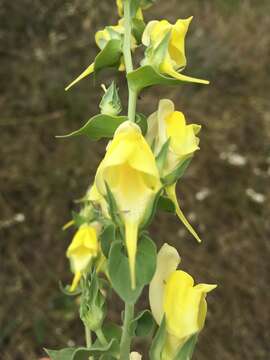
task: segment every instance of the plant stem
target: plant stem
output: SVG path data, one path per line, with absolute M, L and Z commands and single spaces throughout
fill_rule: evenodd
M 131 339 L 129 332 L 129 328 L 131 320 L 133 319 L 134 311 L 134 306 L 133 304 L 125 303 L 124 321 L 123 325 L 121 341 L 120 346 L 120 360 L 128 360 L 129 358 L 130 351 Z
M 132 37 L 131 30 L 131 23 L 132 21 L 130 11 L 130 0 L 123 0 L 124 10 L 124 40 L 123 49 L 124 61 L 127 74 L 133 71 L 133 64 L 131 50 L 131 41 Z M 134 314 L 134 304 L 125 303 L 124 320 L 122 331 L 122 335 L 120 345 L 120 360 L 129 360 L 131 341 L 129 330 L 130 323 L 133 318 Z M 128 117 L 130 121 L 135 122 L 136 111 L 137 93 L 128 85 L 129 96 L 128 101 Z
M 98 339 L 101 344 L 105 346 L 106 344 L 107 346 L 107 339 L 105 337 L 103 332 L 101 328 L 95 331 Z
M 91 333 L 91 332 L 87 326 L 85 324 L 85 333 L 86 347 L 89 348 L 90 348 L 92 344 Z
M 131 50 L 131 41 L 132 37 L 131 30 L 131 20 L 132 22 L 130 11 L 130 0 L 124 0 L 124 37 L 123 52 L 125 65 L 127 74 L 132 71 L 133 71 L 133 64 Z M 129 120 L 133 122 L 135 121 L 136 111 L 137 93 L 128 85 L 129 94 L 128 107 L 128 116 Z

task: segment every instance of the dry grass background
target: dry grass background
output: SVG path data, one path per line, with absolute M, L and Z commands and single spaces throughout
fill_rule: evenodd
M 220 286 L 209 298 L 209 313 L 207 325 L 201 337 L 195 359 L 202 360 L 268 360 L 270 353 L 269 276 L 270 230 L 269 219 L 270 141 L 269 72 L 270 54 L 269 19 L 270 1 L 226 0 L 161 0 L 146 15 L 147 19 L 168 17 L 171 21 L 179 17 L 195 15 L 188 38 L 187 52 L 189 63 L 186 73 L 210 78 L 212 84 L 207 87 L 186 84 L 179 88 L 159 88 L 146 90 L 139 102 L 140 110 L 148 114 L 155 110 L 160 97 L 174 98 L 178 108 L 185 112 L 189 121 L 202 123 L 201 149 L 178 189 L 184 209 L 200 232 L 204 242 L 199 247 L 175 218 L 165 214 L 159 214 L 150 231 L 158 244 L 165 241 L 178 246 L 183 259 L 182 267 L 193 274 L 198 281 L 217 282 Z M 0 135 L 1 141 L 0 194 L 0 358 L 6 360 L 33 360 L 42 354 L 42 347 L 54 348 L 83 342 L 83 329 L 77 318 L 76 307 L 73 300 L 62 295 L 57 287 L 59 278 L 66 283 L 72 278 L 64 253 L 72 234 L 61 232 L 61 227 L 69 218 L 70 211 L 75 206 L 72 200 L 80 197 L 91 180 L 104 151 L 104 144 L 92 143 L 86 139 L 56 140 L 54 136 L 77 128 L 96 111 L 100 93 L 99 82 L 112 78 L 112 73 L 103 74 L 93 89 L 91 80 L 85 81 L 66 95 L 62 89 L 93 57 L 96 51 L 92 37 L 97 29 L 116 20 L 116 13 L 112 11 L 112 0 L 52 0 L 23 0 L 16 2 L 2 0 L 0 10 L 1 65 L 0 70 Z M 122 304 L 115 297 L 111 303 L 110 317 L 117 320 Z M 147 306 L 146 295 L 139 306 Z M 145 344 L 141 341 L 137 344 L 143 349 Z M 123 76 L 118 80 L 123 86 Z

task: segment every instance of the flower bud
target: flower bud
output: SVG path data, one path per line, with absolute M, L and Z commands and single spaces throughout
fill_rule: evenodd
M 84 283 L 80 307 L 80 317 L 83 322 L 88 329 L 92 331 L 96 331 L 97 329 L 101 328 L 105 315 L 105 299 L 102 293 L 99 288 L 99 284 L 98 279 L 96 273 L 91 274 L 93 275 L 88 275 Z
M 107 90 L 104 85 L 102 86 L 105 92 L 103 96 L 99 106 L 102 114 L 110 115 L 112 116 L 116 116 L 120 113 L 122 109 L 121 102 L 118 92 L 118 90 L 114 82 L 114 80 Z

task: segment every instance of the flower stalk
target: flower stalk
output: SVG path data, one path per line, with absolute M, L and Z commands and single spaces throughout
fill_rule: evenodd
M 131 0 L 123 0 L 124 2 L 124 37 L 123 50 L 124 60 L 126 71 L 127 74 L 133 71 L 133 64 L 131 50 L 131 19 L 130 6 Z M 136 111 L 137 93 L 128 85 L 129 98 L 128 101 L 128 117 L 130 121 L 135 122 Z
M 123 50 L 125 66 L 127 74 L 133 71 L 133 64 L 131 50 L 131 25 L 130 2 L 132 0 L 124 0 L 124 39 Z M 120 345 L 120 360 L 128 360 L 130 351 L 131 342 L 131 338 L 129 332 L 129 326 L 134 314 L 134 305 L 126 303 L 125 301 L 124 319 L 122 331 L 122 335 Z M 135 122 L 136 110 L 137 95 L 128 83 L 128 95 L 129 93 L 128 102 L 128 117 L 131 122 Z
M 131 337 L 129 331 L 129 327 L 134 315 L 134 304 L 125 303 L 124 320 L 120 345 L 120 360 L 128 360 L 129 358 L 131 342 Z
M 89 328 L 85 325 L 84 324 L 85 330 L 85 339 L 86 347 L 89 348 L 91 347 L 92 343 L 91 332 Z

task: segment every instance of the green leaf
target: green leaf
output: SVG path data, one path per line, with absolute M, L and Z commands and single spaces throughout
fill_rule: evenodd
M 117 241 L 112 244 L 111 249 L 109 254 L 108 267 L 109 275 L 114 289 L 123 301 L 130 303 L 135 303 L 140 295 L 142 290 L 143 286 L 138 286 L 133 290 L 131 289 L 130 274 L 128 258 L 124 253 L 124 249 L 122 241 Z
M 106 193 L 106 200 L 109 206 L 109 212 L 112 219 L 114 223 L 118 225 L 121 229 L 122 224 L 116 202 L 112 192 L 111 191 L 107 183 L 105 183 L 107 195 Z
M 115 324 L 116 323 L 111 323 L 109 322 L 104 325 L 103 329 L 102 329 L 105 336 L 108 341 L 113 338 L 114 339 L 116 339 L 118 343 L 120 343 L 122 332 L 121 327 Z
M 164 316 L 162 321 L 152 342 L 152 343 L 149 354 L 150 356 L 150 360 L 161 360 L 162 353 L 162 349 L 163 350 L 166 338 L 166 325 L 165 316 Z
M 98 71 L 104 68 L 113 67 L 118 66 L 122 53 L 122 44 L 121 40 L 115 39 L 113 39 L 109 41 L 108 42 L 104 48 L 96 57 L 94 63 L 94 71 Z
M 182 177 L 190 164 L 192 157 L 190 157 L 185 160 L 173 171 L 168 175 L 167 175 L 161 179 L 163 184 L 167 186 L 173 184 Z
M 141 42 L 143 33 L 145 28 L 145 24 L 143 20 L 142 19 L 134 18 L 132 21 L 132 33 L 134 36 L 138 44 L 142 43 Z
M 82 225 L 86 223 L 87 223 L 87 219 L 79 213 L 78 213 L 74 211 L 72 211 L 72 219 L 73 219 L 75 224 L 78 228 Z
M 198 339 L 198 335 L 196 334 L 195 334 L 183 345 L 181 347 L 179 351 L 173 360 L 191 360 L 192 358 L 193 353 Z
M 104 325 L 102 329 L 104 335 L 108 342 L 112 339 L 115 339 L 115 341 L 112 346 L 110 350 L 110 354 L 106 354 L 105 353 L 104 358 L 108 358 L 105 356 L 112 356 L 116 358 L 120 357 L 119 356 L 120 348 L 120 344 L 122 332 L 121 327 L 113 323 L 108 323 Z
M 138 246 L 136 258 L 136 281 L 139 286 L 143 286 L 149 284 L 153 277 L 156 269 L 157 250 L 155 244 L 148 235 L 143 234 L 138 242 Z
M 163 186 L 159 191 L 154 198 L 152 202 L 153 203 L 149 205 L 147 213 L 145 214 L 145 218 L 143 223 L 141 225 L 142 228 L 145 228 L 149 226 L 153 219 L 156 212 L 157 207 L 159 199 L 164 189 Z
M 113 354 L 104 354 L 98 359 L 101 360 L 109 360 L 116 359 L 119 357 L 115 356 L 111 355 Z
M 104 227 L 104 228 L 100 236 L 100 239 L 102 251 L 105 257 L 108 258 L 109 254 L 110 248 L 112 244 L 115 240 L 115 231 L 116 231 L 114 223 L 110 222 Z
M 168 30 L 162 40 L 156 48 L 151 47 L 147 50 L 147 54 L 150 58 L 150 63 L 158 68 L 164 60 L 168 51 L 169 43 L 171 35 L 171 30 Z
M 158 167 L 160 173 L 162 173 L 162 171 L 165 165 L 165 163 L 167 159 L 168 152 L 170 144 L 170 137 L 163 145 L 159 153 L 156 158 L 157 167 Z
M 115 131 L 118 127 L 118 126 L 128 119 L 126 116 L 114 116 L 103 114 L 99 114 L 89 119 L 84 126 L 77 130 L 69 134 L 61 136 L 57 136 L 57 138 L 65 138 L 77 136 L 81 135 L 85 135 L 92 140 L 98 140 L 102 138 L 109 138 L 113 137 Z
M 92 356 L 100 356 L 111 352 L 116 341 L 115 339 L 112 339 L 109 344 L 105 346 L 101 346 L 97 345 L 98 346 L 93 345 L 92 347 L 88 348 L 77 348 L 71 357 L 68 359 L 66 360 L 89 360 L 89 357 Z M 63 359 L 58 359 L 61 360 Z
M 157 85 L 178 85 L 183 83 L 183 81 L 172 78 L 161 74 L 157 71 L 151 66 L 149 65 L 145 65 L 131 72 L 127 75 L 129 85 L 130 85 L 132 89 L 138 93 L 143 89 L 150 86 Z
M 50 359 L 51 360 L 71 360 L 72 356 L 76 350 L 76 348 L 64 348 L 66 349 L 58 350 L 54 350 L 44 349 L 47 354 L 49 355 Z
M 132 0 L 130 3 L 130 12 L 131 18 L 135 17 L 137 12 L 140 5 L 140 0 Z
M 141 113 L 137 113 L 136 115 L 136 119 L 135 120 L 136 124 L 140 126 L 142 133 L 144 136 L 147 132 L 148 128 L 147 117 L 145 115 Z
M 136 259 L 136 281 L 137 287 L 133 290 L 131 289 L 129 265 L 128 258 L 125 253 L 125 249 L 121 241 L 117 241 L 113 243 L 109 254 L 108 269 L 111 281 L 114 289 L 123 300 L 129 303 L 135 303 L 141 293 L 143 287 L 150 282 L 155 272 L 156 266 L 157 251 L 155 243 L 147 236 L 144 233 L 138 243 Z
M 143 311 L 142 311 L 134 318 L 130 324 L 130 332 L 131 336 L 144 337 L 148 336 L 152 331 L 154 327 L 154 321 L 151 313 L 149 310 L 145 310 Z
M 97 72 L 103 68 L 114 67 L 119 65 L 122 52 L 122 44 L 121 40 L 117 39 L 113 39 L 108 41 L 108 42 L 105 46 L 99 53 L 96 57 L 93 63 L 92 63 L 77 77 L 65 88 L 66 91 L 76 84 L 81 80 L 88 76 L 94 72 Z
M 156 1 L 157 0 L 141 0 L 141 4 L 142 8 L 148 8 L 148 7 L 153 5 Z
M 157 205 L 157 209 L 167 212 L 171 213 L 175 213 L 175 206 L 173 202 L 169 198 L 164 196 L 160 196 Z

